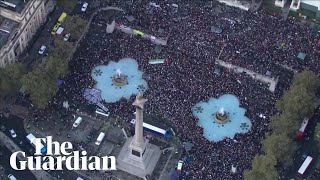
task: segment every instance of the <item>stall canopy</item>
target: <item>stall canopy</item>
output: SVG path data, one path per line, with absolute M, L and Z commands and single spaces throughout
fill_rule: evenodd
M 300 60 L 304 60 L 306 56 L 306 54 L 302 52 L 299 52 L 298 56 L 297 56 Z
M 222 29 L 218 26 L 211 26 L 211 32 L 218 34 L 222 33 Z
M 56 81 L 56 84 L 57 86 L 61 86 L 62 85 L 64 81 L 59 79 Z
M 92 104 L 98 104 L 101 100 L 101 91 L 96 89 L 85 88 L 84 91 L 83 95 L 88 102 Z
M 215 75 L 220 76 L 221 74 L 221 70 L 219 68 L 215 68 L 213 72 Z
M 136 21 L 135 20 L 135 18 L 131 15 L 129 16 L 124 17 L 130 22 Z
M 154 49 L 154 50 L 156 53 L 160 53 L 162 51 L 162 47 L 157 45 Z

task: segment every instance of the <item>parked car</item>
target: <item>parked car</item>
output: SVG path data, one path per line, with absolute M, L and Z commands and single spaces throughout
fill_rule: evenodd
M 18 180 L 11 174 L 8 175 L 9 180 Z
M 68 41 L 70 37 L 70 33 L 66 34 L 64 37 L 64 41 Z
M 17 137 L 17 135 L 13 129 L 10 129 L 9 131 L 12 137 L 15 138 Z
M 74 129 L 75 128 L 79 126 L 82 121 L 82 117 L 78 117 L 73 124 Z
M 42 53 L 43 55 L 46 49 L 46 46 L 42 45 L 39 50 L 38 53 L 42 55 Z
M 81 11 L 84 12 L 85 12 L 88 6 L 88 3 L 85 2 L 82 6 Z
M 54 27 L 51 32 L 52 35 L 55 35 L 56 33 L 56 32 L 60 26 L 60 23 L 57 23 Z

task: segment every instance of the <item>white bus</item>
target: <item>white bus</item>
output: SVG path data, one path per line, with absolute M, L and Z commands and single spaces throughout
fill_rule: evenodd
M 99 146 L 104 138 L 105 137 L 105 133 L 101 132 L 98 137 L 95 143 L 95 144 Z
M 307 156 L 305 160 L 301 166 L 298 171 L 298 175 L 303 176 L 310 165 L 313 159 L 312 157 L 308 156 Z
M 103 113 L 105 112 L 101 109 L 97 108 L 95 112 L 97 114 L 104 116 L 109 117 L 110 113 L 111 112 Z
M 36 137 L 32 134 L 31 133 L 26 136 L 26 137 L 33 146 L 36 147 L 35 141 Z M 41 144 L 41 152 L 44 156 L 46 153 L 46 148 L 41 142 L 40 146 Z

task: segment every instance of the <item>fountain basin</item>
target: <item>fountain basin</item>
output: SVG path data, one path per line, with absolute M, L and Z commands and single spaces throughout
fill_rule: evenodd
M 245 133 L 249 131 L 251 127 L 251 123 L 249 119 L 245 115 L 245 109 L 240 107 L 240 103 L 236 96 L 230 94 L 226 94 L 216 98 L 211 98 L 206 102 L 200 102 L 195 105 L 192 109 L 193 114 L 198 120 L 198 125 L 203 128 L 203 133 L 204 137 L 210 141 L 216 141 L 214 142 L 220 141 L 226 138 L 232 138 L 238 133 Z M 222 122 L 220 123 L 215 120 L 216 115 L 220 116 Z M 222 107 L 224 109 L 225 115 L 218 115 Z
M 95 89 L 99 89 L 101 92 L 101 97 L 105 102 L 109 103 L 113 103 L 118 101 L 122 98 L 129 99 L 131 96 L 140 92 L 144 92 L 148 89 L 148 85 L 146 81 L 142 77 L 143 72 L 138 69 L 138 64 L 136 60 L 131 58 L 124 58 L 117 62 L 111 61 L 106 65 L 101 65 L 94 67 L 91 73 L 92 78 L 96 81 Z M 123 72 L 119 72 L 120 69 Z

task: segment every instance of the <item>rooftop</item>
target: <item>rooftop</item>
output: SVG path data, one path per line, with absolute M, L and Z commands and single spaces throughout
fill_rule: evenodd
M 320 9 L 320 1 L 316 0 L 301 0 L 301 3 L 303 3 L 313 6 L 318 7 L 316 8 Z
M 0 6 L 4 8 L 8 9 L 12 11 L 20 13 L 24 8 L 25 6 L 30 0 L 0 0 Z
M 8 39 L 18 25 L 18 23 L 9 19 L 3 18 L 5 17 L 0 16 L 0 24 L 1 22 L 0 29 L 0 48 L 5 45 L 8 40 Z

